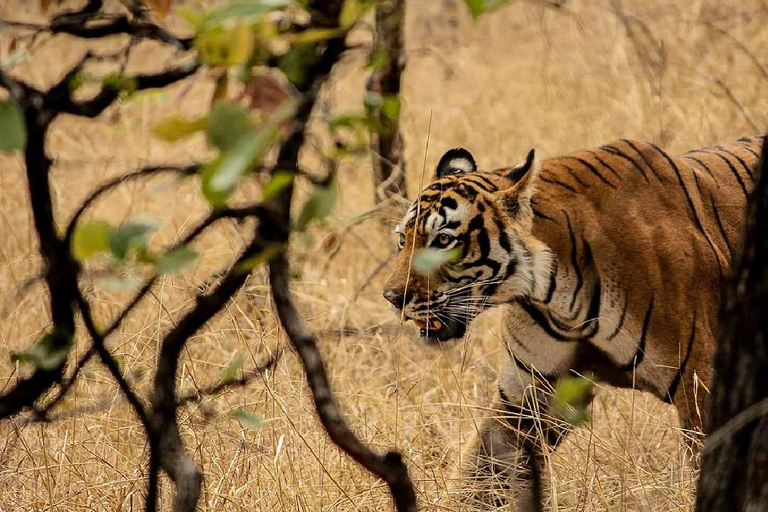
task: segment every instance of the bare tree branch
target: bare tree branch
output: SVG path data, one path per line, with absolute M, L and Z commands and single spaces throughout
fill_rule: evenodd
M 206 397 L 219 394 L 227 389 L 237 387 L 244 387 L 253 380 L 274 367 L 280 359 L 282 355 L 282 349 L 278 349 L 264 362 L 253 369 L 243 372 L 241 376 L 235 378 L 230 381 L 222 382 L 181 395 L 177 400 L 177 405 L 182 406 L 191 403 L 198 402 Z
M 134 13 L 129 14 L 111 14 L 100 12 L 104 4 L 101 0 L 90 1 L 79 11 L 63 13 L 51 19 L 50 23 L 46 25 L 8 20 L 0 20 L 0 27 L 13 28 L 33 31 L 37 33 L 47 32 L 53 34 L 65 34 L 84 39 L 99 39 L 116 35 L 128 35 L 135 38 L 155 40 L 183 50 L 191 49 L 194 41 L 193 37 L 177 37 L 161 27 Z
M 270 283 L 278 315 L 292 344 L 301 358 L 319 417 L 333 442 L 341 448 L 357 462 L 387 482 L 394 499 L 398 511 L 416 511 L 416 500 L 414 488 L 400 454 L 394 450 L 381 455 L 377 454 L 359 440 L 343 419 L 333 396 L 322 359 L 318 350 L 316 338 L 306 330 L 293 303 L 289 288 L 289 266 L 283 254 L 270 261 Z
M 374 56 L 379 52 L 383 52 L 383 63 L 374 69 L 368 81 L 367 87 L 371 91 L 379 94 L 386 98 L 394 98 L 399 102 L 401 83 L 401 76 L 405 66 L 403 31 L 405 20 L 405 0 L 381 0 L 375 6 L 376 32 L 372 51 Z M 380 106 L 373 106 L 373 113 L 379 124 L 379 130 L 371 134 L 371 154 L 374 177 L 375 199 L 377 203 L 395 195 L 406 196 L 405 172 L 403 159 L 404 141 L 399 129 L 399 113 L 387 112 Z
M 79 289 L 77 292 L 77 303 L 79 308 L 85 325 L 91 337 L 93 344 L 93 348 L 118 384 L 119 388 L 126 397 L 144 426 L 149 428 L 149 418 L 145 407 L 136 393 L 132 390 L 125 377 L 122 373 L 116 361 L 106 347 L 104 338 L 95 325 L 91 312 L 90 305 L 85 299 Z
M 25 168 L 34 224 L 39 240 L 39 249 L 46 267 L 45 278 L 50 298 L 50 308 L 53 324 L 52 333 L 69 342 L 75 335 L 74 306 L 77 296 L 77 278 L 79 271 L 79 266 L 71 257 L 68 246 L 63 244 L 57 235 L 53 209 L 53 204 L 49 180 L 49 175 L 52 163 L 45 151 L 45 139 L 50 120 L 41 116 L 33 103 L 23 105 L 27 131 L 27 144 L 24 154 Z M 55 383 L 61 379 L 66 362 L 66 358 L 56 368 L 46 369 L 38 368 L 30 377 L 19 380 L 12 389 L 0 398 L 0 419 L 15 414 L 23 408 L 29 406 Z M 30 92 L 28 88 L 22 87 L 24 94 Z
M 83 117 L 94 118 L 98 116 L 120 96 L 121 89 L 104 86 L 92 99 L 79 102 L 73 101 L 70 97 L 62 98 L 60 102 L 56 102 L 48 107 L 55 108 L 61 112 Z M 134 90 L 143 90 L 155 88 L 162 88 L 177 82 L 195 74 L 200 67 L 199 63 L 195 62 L 155 74 L 131 76 L 122 78 L 127 83 L 131 83 Z
M 416 510 L 415 490 L 399 452 L 391 451 L 379 456 L 359 440 L 343 419 L 334 398 L 317 344 L 317 340 L 304 326 L 290 294 L 289 266 L 284 251 L 269 261 L 270 285 L 278 315 L 293 346 L 302 361 L 318 415 L 332 441 L 365 468 L 386 481 L 391 491 L 397 508 L 400 512 Z M 331 41 L 323 56 L 316 64 L 314 70 L 316 78 L 304 92 L 308 99 L 297 112 L 296 120 L 305 127 L 320 88 L 345 48 L 343 41 Z M 283 224 L 260 222 L 258 236 L 266 241 L 288 247 L 290 231 L 286 228 L 289 224 L 293 186 L 289 185 L 272 201 Z M 283 169 L 298 169 L 299 153 L 304 144 L 306 134 L 303 129 L 295 132 L 281 147 L 276 168 Z

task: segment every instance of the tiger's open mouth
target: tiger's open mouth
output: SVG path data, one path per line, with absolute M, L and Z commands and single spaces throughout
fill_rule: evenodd
M 447 321 L 443 321 L 432 319 L 425 321 L 424 320 L 414 319 L 414 323 L 420 328 L 420 337 L 426 342 L 431 344 L 444 342 L 456 338 L 460 338 L 466 333 L 466 324 L 458 320 L 448 317 Z

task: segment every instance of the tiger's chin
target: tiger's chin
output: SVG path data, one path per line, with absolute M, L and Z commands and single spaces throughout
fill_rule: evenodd
M 445 322 L 433 320 L 427 322 L 421 321 L 416 321 L 417 326 L 420 328 L 420 341 L 425 344 L 435 346 L 448 344 L 450 341 L 462 338 L 466 332 L 467 325 L 463 321 L 451 318 L 448 318 Z

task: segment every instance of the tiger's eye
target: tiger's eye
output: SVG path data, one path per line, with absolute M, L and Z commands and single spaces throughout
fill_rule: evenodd
M 406 237 L 404 233 L 398 233 L 398 240 L 397 245 L 399 250 L 402 250 L 404 246 L 406 241 Z
M 447 246 L 453 239 L 454 238 L 450 235 L 444 233 L 439 235 L 438 234 L 437 242 L 442 246 Z

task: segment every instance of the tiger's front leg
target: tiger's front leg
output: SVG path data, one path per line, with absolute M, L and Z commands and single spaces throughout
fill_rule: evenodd
M 484 509 L 494 509 L 515 504 L 514 511 L 531 512 L 539 511 L 542 495 L 543 443 L 555 447 L 567 432 L 567 424 L 556 419 L 550 411 L 549 400 L 552 393 L 553 378 L 545 377 L 531 369 L 527 376 L 522 364 L 513 370 L 507 369 L 506 374 L 514 373 L 514 378 L 502 378 L 492 416 L 484 420 L 475 436 L 461 457 L 459 474 L 454 483 L 455 498 L 464 505 Z

